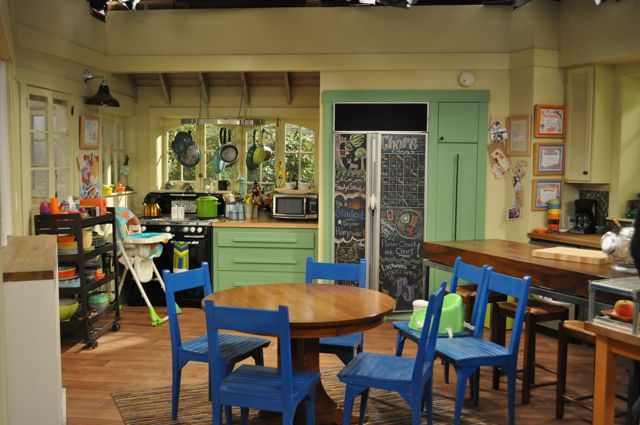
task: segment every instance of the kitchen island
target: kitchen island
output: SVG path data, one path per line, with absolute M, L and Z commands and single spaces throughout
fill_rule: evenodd
M 611 264 L 598 265 L 533 257 L 531 252 L 541 246 L 519 242 L 493 239 L 489 240 L 430 242 L 424 242 L 424 256 L 427 266 L 446 270 L 450 270 L 456 258 L 460 255 L 465 262 L 478 266 L 486 264 L 493 266 L 496 272 L 519 277 L 529 275 L 532 279 L 531 293 L 535 293 L 581 306 L 586 308 L 588 297 L 588 280 L 604 279 L 618 277 L 626 277 L 630 274 L 614 271 Z M 598 298 L 599 302 L 612 303 L 616 300 L 608 298 Z
M 213 290 L 217 291 L 233 287 L 261 284 L 302 282 L 305 278 L 306 257 L 316 258 L 317 246 L 317 221 L 283 220 L 267 218 L 245 220 L 218 220 L 213 223 Z

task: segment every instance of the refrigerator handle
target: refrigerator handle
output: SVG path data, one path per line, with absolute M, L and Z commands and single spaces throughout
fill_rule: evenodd
M 453 210 L 454 215 L 453 220 L 453 240 L 457 240 L 457 221 L 458 199 L 458 195 L 459 173 L 459 154 L 454 155 L 454 165 L 453 188 L 453 203 L 454 201 Z
M 376 194 L 374 193 L 370 196 L 369 203 L 369 207 L 372 211 L 376 209 L 377 199 Z

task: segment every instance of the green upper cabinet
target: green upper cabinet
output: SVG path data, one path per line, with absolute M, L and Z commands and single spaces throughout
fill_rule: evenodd
M 437 141 L 441 143 L 478 143 L 479 107 L 478 103 L 465 102 L 457 103 L 443 102 L 439 104 L 438 125 L 438 134 Z

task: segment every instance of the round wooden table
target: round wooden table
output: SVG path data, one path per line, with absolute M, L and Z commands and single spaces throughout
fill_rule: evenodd
M 347 334 L 373 328 L 383 323 L 385 316 L 392 311 L 395 305 L 394 299 L 387 295 L 377 291 L 355 287 L 326 284 L 271 284 L 237 287 L 220 291 L 208 296 L 205 300 L 213 300 L 216 305 L 223 306 L 277 310 L 280 305 L 288 306 L 289 312 L 293 368 L 299 370 L 320 371 L 319 358 L 319 338 Z M 318 424 L 342 423 L 342 411 L 328 395 L 320 381 L 317 389 L 316 414 Z

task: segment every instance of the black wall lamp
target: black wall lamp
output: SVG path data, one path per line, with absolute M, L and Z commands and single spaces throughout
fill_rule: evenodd
M 114 98 L 110 93 L 106 78 L 105 76 L 95 75 L 88 70 L 86 68 L 83 72 L 83 77 L 85 84 L 89 81 L 95 78 L 101 78 L 102 80 L 100 85 L 96 94 L 90 97 L 86 98 L 85 104 L 94 105 L 101 105 L 115 107 L 119 107 L 120 105 L 117 99 Z

